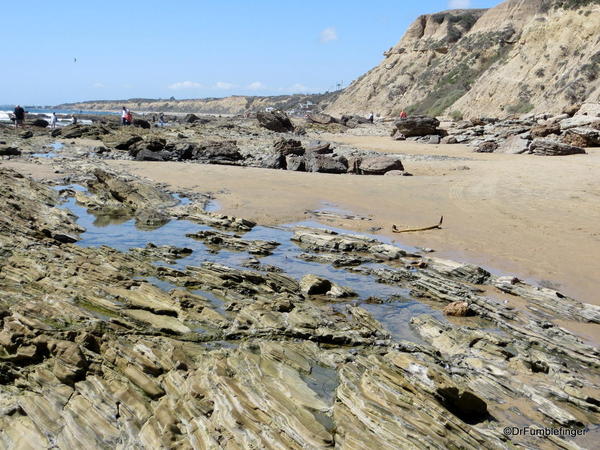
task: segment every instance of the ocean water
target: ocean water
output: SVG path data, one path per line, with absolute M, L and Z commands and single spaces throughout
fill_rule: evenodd
M 85 114 L 91 114 L 99 116 L 106 116 L 119 115 L 119 112 L 92 111 L 69 109 L 55 109 L 33 108 L 24 107 L 28 114 L 37 114 L 43 116 L 50 123 L 51 114 L 55 112 L 58 119 L 57 125 L 62 126 L 71 125 L 71 117 L 74 113 L 76 115 Z M 0 108 L 0 122 L 11 122 L 10 117 L 14 109 L 9 106 L 11 105 L 2 105 Z M 80 119 L 76 122 L 85 125 L 89 125 L 93 122 L 90 120 Z
M 119 115 L 119 112 L 90 111 L 86 110 L 65 110 L 57 109 L 31 108 L 25 107 L 26 112 L 30 114 L 36 114 L 43 115 L 49 122 L 52 112 L 56 112 L 58 119 L 58 126 L 64 126 L 71 123 L 71 117 L 73 114 L 78 115 L 82 114 L 91 115 Z M 13 112 L 15 106 L 7 105 L 0 105 L 0 122 L 10 122 L 10 116 Z M 91 121 L 87 120 L 79 120 L 78 123 L 85 124 L 91 124 Z

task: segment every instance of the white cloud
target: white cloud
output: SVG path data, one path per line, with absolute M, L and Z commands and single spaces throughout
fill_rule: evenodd
M 232 89 L 238 86 L 235 86 L 237 85 L 227 82 L 220 81 L 216 83 L 215 86 L 217 89 L 228 90 Z
M 92 85 L 93 88 L 103 88 L 106 86 L 103 83 L 97 82 Z
M 265 84 L 259 81 L 257 81 L 250 83 L 247 87 L 247 89 L 252 90 L 262 90 L 266 88 Z
M 470 8 L 471 4 L 471 0 L 449 0 L 448 4 L 449 8 L 454 9 L 463 9 Z
M 338 39 L 337 30 L 333 27 L 329 27 L 321 31 L 319 39 L 321 43 L 325 43 L 336 40 Z
M 177 82 L 172 84 L 168 86 L 168 88 L 173 90 L 190 89 L 194 89 L 201 88 L 202 84 L 196 82 L 190 81 L 184 81 L 180 82 Z

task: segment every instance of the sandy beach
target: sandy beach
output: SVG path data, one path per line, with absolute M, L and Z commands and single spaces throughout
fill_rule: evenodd
M 345 176 L 272 170 L 256 168 L 164 162 L 106 161 L 111 165 L 168 185 L 174 190 L 189 190 L 212 193 L 224 213 L 245 217 L 267 225 L 289 223 L 313 218 L 307 211 L 316 209 L 335 210 L 333 206 L 360 216 L 368 216 L 371 220 L 325 219 L 325 223 L 363 232 L 382 227 L 378 233 L 394 238 L 401 244 L 434 248 L 439 256 L 479 264 L 490 270 L 544 283 L 552 279 L 552 286 L 582 301 L 600 305 L 597 291 L 600 266 L 600 188 L 596 180 L 600 169 L 600 149 L 588 149 L 588 155 L 548 158 L 529 155 L 478 154 L 461 145 L 424 145 L 392 141 L 386 137 L 332 135 L 323 137 L 334 142 L 380 151 L 419 155 L 443 155 L 468 158 L 461 160 L 405 161 L 405 167 L 414 177 L 374 176 Z M 7 161 L 3 163 L 40 177 L 53 176 L 52 171 L 44 164 L 32 164 Z M 401 228 L 434 225 L 444 215 L 443 229 L 416 233 L 394 234 L 391 230 L 392 223 Z

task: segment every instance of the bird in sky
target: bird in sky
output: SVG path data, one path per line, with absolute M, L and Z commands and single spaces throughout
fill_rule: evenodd
M 77 61 L 77 58 L 74 58 L 74 63 L 78 62 Z

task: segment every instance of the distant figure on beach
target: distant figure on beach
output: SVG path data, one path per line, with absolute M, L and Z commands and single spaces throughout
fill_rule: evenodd
M 16 106 L 14 110 L 15 122 L 15 128 L 18 128 L 19 126 L 23 127 L 24 122 L 25 118 L 25 111 L 20 105 L 16 105 Z
M 57 117 L 55 112 L 53 112 L 51 116 L 51 120 L 50 122 L 51 128 L 56 128 L 57 122 Z
M 405 111 L 401 111 L 400 115 L 400 119 L 406 119 L 408 116 L 406 112 Z
M 164 113 L 161 112 L 159 116 L 159 126 L 164 127 L 165 125 L 165 120 Z
M 124 106 L 123 105 L 121 118 L 122 120 L 122 125 L 128 125 L 127 120 L 127 118 L 130 113 L 128 109 Z
M 133 118 L 132 114 L 130 110 L 127 110 L 126 119 L 126 125 L 131 125 L 133 122 Z
M 73 114 L 72 116 L 72 120 L 71 121 L 73 125 L 76 125 L 77 123 L 77 119 L 75 115 Z
M 371 112 L 368 117 L 368 121 L 371 123 L 375 122 L 374 121 L 374 116 L 373 112 Z

